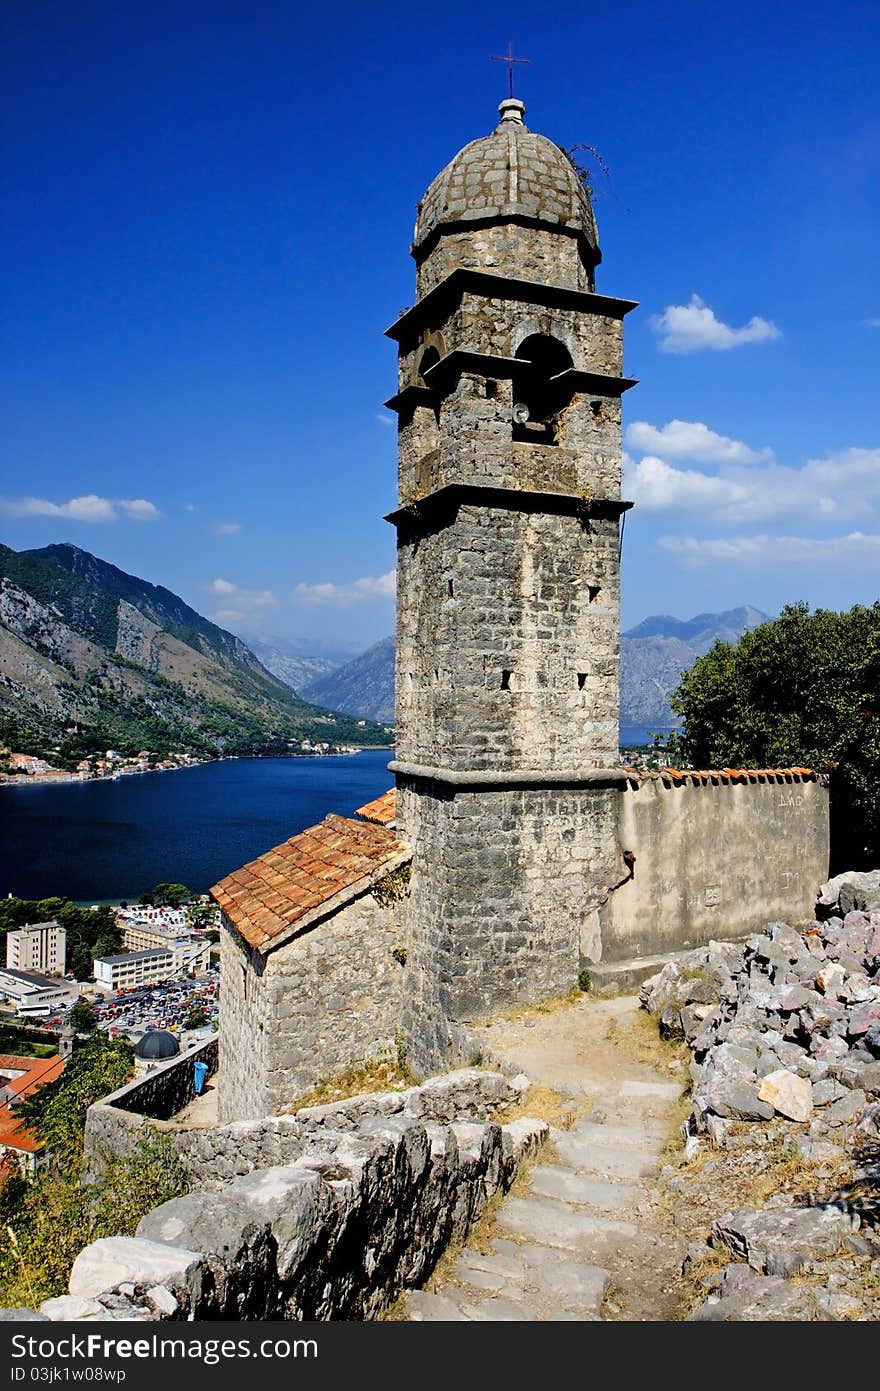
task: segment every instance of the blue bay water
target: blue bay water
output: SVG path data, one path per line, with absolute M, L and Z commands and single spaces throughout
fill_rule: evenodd
M 336 757 L 228 760 L 170 772 L 133 775 L 115 780 L 59 785 L 0 787 L 0 894 L 31 898 L 60 894 L 82 902 L 134 898 L 160 882 L 183 882 L 196 892 L 204 892 L 225 875 L 332 812 L 346 815 L 394 785 L 386 766 L 393 752 L 385 748 Z M 650 742 L 648 729 L 621 726 L 622 744 Z
M 348 815 L 393 785 L 393 776 L 386 770 L 393 751 L 383 748 L 350 755 L 313 758 L 227 760 L 174 771 L 132 775 L 115 780 L 42 786 L 0 787 L 0 894 L 31 898 L 60 894 L 82 902 L 135 897 L 160 882 L 181 882 L 202 893 L 228 873 L 332 812 Z

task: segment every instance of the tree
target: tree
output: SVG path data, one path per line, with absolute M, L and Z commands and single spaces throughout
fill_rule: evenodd
M 191 897 L 190 891 L 185 885 L 178 883 L 162 883 L 155 886 L 152 897 L 156 905 L 176 908 Z
M 97 1020 L 96 1011 L 90 1003 L 83 999 L 79 999 L 71 1008 L 66 1017 L 67 1022 L 73 1026 L 78 1032 L 91 1032 L 95 1029 Z
M 219 916 L 219 911 L 215 905 L 210 903 L 192 903 L 185 909 L 186 924 L 192 929 L 198 930 L 214 927 Z
M 836 870 L 880 863 L 880 676 L 880 603 L 839 613 L 798 604 L 787 606 L 778 619 L 763 624 L 742 636 L 737 645 L 719 643 L 685 672 L 670 704 L 684 719 L 683 733 L 670 739 L 670 756 L 695 767 L 751 766 L 755 767 L 806 766 L 821 772 L 831 763 L 832 867 Z
M 206 1008 L 204 1004 L 200 1002 L 195 1002 L 189 1009 L 184 1019 L 184 1027 L 191 1029 L 198 1029 L 208 1023 L 209 1016 Z

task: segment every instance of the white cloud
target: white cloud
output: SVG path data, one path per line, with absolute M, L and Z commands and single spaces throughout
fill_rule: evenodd
M 393 600 L 396 592 L 396 571 L 392 570 L 381 576 L 360 578 L 349 584 L 338 584 L 331 582 L 311 584 L 301 583 L 295 586 L 291 596 L 294 601 L 314 606 L 323 605 L 349 606 L 372 600 Z
M 93 494 L 73 498 L 63 503 L 56 503 L 46 499 L 29 496 L 17 499 L 0 499 L 0 512 L 9 516 L 25 517 L 32 516 L 45 516 L 91 523 L 110 523 L 118 521 L 121 515 L 142 522 L 157 520 L 161 515 L 159 509 L 151 502 L 145 499 L 112 499 Z
M 396 422 L 396 417 L 390 413 L 382 412 L 375 413 L 375 421 L 387 428 L 390 428 L 394 426 Z
M 772 450 L 766 448 L 756 451 L 741 441 L 718 434 L 701 422 L 691 422 L 674 419 L 659 428 L 643 421 L 631 422 L 626 431 L 626 443 L 633 450 L 659 455 L 665 459 L 691 459 L 698 462 L 741 464 L 754 463 L 772 458 Z
M 650 327 L 660 336 L 659 349 L 664 352 L 676 354 L 688 354 L 703 350 L 724 351 L 748 344 L 770 341 L 782 337 L 781 332 L 775 324 L 759 316 L 753 316 L 745 326 L 735 329 L 721 321 L 697 294 L 693 294 L 688 305 L 671 305 L 649 320 Z
M 228 601 L 229 606 L 219 610 L 214 614 L 217 619 L 227 622 L 240 622 L 278 604 L 278 599 L 272 590 L 250 589 L 244 588 L 222 577 L 216 577 L 209 586 L 210 591 Z
M 657 546 L 686 564 L 695 565 L 725 563 L 776 569 L 800 565 L 811 566 L 833 562 L 839 566 L 850 562 L 862 566 L 867 562 L 880 562 L 880 534 L 855 531 L 839 536 L 811 537 L 761 534 L 745 536 L 706 538 L 664 536 L 658 539 Z
M 626 492 L 646 512 L 697 512 L 704 521 L 732 524 L 753 523 L 783 516 L 789 519 L 797 515 L 823 525 L 880 511 L 880 449 L 853 447 L 819 459 L 810 460 L 798 469 L 770 462 L 762 466 L 724 465 L 715 473 L 672 466 L 656 456 L 647 456 L 635 464 L 629 459 L 626 471 Z
M 222 536 L 233 536 L 238 534 L 241 530 L 241 524 L 233 522 L 218 522 L 214 528 L 215 534 Z
M 870 327 L 880 329 L 880 318 L 876 317 L 870 317 L 865 319 L 865 324 Z
M 156 520 L 162 515 L 154 504 L 148 500 L 140 498 L 131 500 L 120 500 L 117 505 L 126 515 L 135 520 L 142 521 L 151 521 Z
M 723 478 L 693 470 L 677 468 L 650 454 L 629 469 L 625 489 L 642 511 L 697 511 L 717 516 L 746 504 L 749 490 Z

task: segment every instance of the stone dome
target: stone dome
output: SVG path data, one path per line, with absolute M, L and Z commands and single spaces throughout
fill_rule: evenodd
M 468 143 L 434 179 L 419 204 L 412 251 L 417 255 L 442 227 L 452 224 L 521 217 L 555 228 L 566 228 L 585 237 L 599 259 L 597 230 L 589 197 L 566 151 L 546 137 L 530 131 L 522 119 L 525 108 L 522 102 L 511 98 L 500 104 L 501 122 L 491 134 Z
M 134 1051 L 135 1058 L 142 1061 L 163 1061 L 178 1055 L 180 1051 L 180 1046 L 176 1037 L 167 1030 L 153 1030 L 144 1034 L 137 1044 Z

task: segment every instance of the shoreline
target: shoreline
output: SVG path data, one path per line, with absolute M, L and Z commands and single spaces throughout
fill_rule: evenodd
M 15 777 L 3 776 L 0 780 L 0 790 L 7 788 L 22 788 L 84 786 L 95 783 L 121 781 L 138 776 L 185 771 L 224 762 L 252 760 L 259 761 L 274 759 L 283 760 L 328 759 L 350 757 L 363 752 L 386 750 L 393 750 L 394 744 L 382 745 L 362 745 L 342 751 L 324 753 L 309 751 L 302 753 L 279 753 L 227 755 L 197 760 L 169 768 L 121 769 L 116 774 L 82 775 L 74 773 L 65 775 L 25 774 Z

